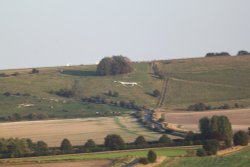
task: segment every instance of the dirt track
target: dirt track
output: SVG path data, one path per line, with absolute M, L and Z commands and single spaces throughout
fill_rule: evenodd
M 177 124 L 181 125 L 181 128 L 190 130 L 194 131 L 198 131 L 198 126 L 199 120 L 203 117 L 211 117 L 214 115 L 223 115 L 227 116 L 232 124 L 233 130 L 235 131 L 240 130 L 244 130 L 246 131 L 250 125 L 250 109 L 236 109 L 232 110 L 222 110 L 199 112 L 191 112 L 171 113 L 166 113 L 165 115 L 166 119 L 168 122 Z

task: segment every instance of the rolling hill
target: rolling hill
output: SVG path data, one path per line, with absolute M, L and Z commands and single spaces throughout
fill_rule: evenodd
M 133 101 L 137 104 L 144 105 L 149 108 L 156 108 L 158 103 L 159 99 L 150 95 L 155 89 L 162 90 L 163 80 L 153 76 L 151 62 L 138 62 L 134 64 L 135 69 L 133 73 L 114 76 L 98 76 L 96 72 L 96 65 L 85 65 L 65 67 L 38 68 L 39 74 L 30 74 L 31 69 L 0 70 L 0 73 L 8 75 L 0 78 L 0 117 L 6 117 L 15 113 L 22 115 L 26 115 L 29 113 L 46 113 L 55 117 L 66 118 L 95 116 L 97 111 L 104 114 L 109 115 L 115 111 L 127 112 L 129 109 L 122 109 L 115 106 L 110 106 L 102 104 L 97 104 L 84 103 L 74 98 L 63 98 L 51 93 L 51 91 L 55 91 L 66 88 L 71 88 L 75 81 L 79 82 L 78 92 L 80 96 L 102 96 L 117 101 Z M 169 78 L 162 107 L 166 110 L 185 110 L 189 105 L 200 102 L 206 103 L 212 105 L 220 105 L 226 103 L 230 105 L 237 103 L 247 108 L 250 104 L 250 56 L 233 56 L 231 57 L 222 57 L 204 58 L 184 59 L 157 61 L 160 65 L 161 70 L 165 72 Z M 115 81 L 137 82 L 142 86 L 127 87 L 117 84 Z M 119 97 L 107 97 L 106 93 L 110 90 L 119 92 Z M 18 75 L 11 75 L 18 72 Z

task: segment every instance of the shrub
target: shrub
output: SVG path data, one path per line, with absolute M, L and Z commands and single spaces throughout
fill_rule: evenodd
M 157 157 L 156 153 L 154 151 L 150 150 L 148 153 L 148 157 L 147 155 L 148 160 L 150 163 L 154 163 L 156 161 Z
M 218 141 L 214 139 L 210 139 L 212 140 L 205 140 L 203 143 L 203 149 L 206 151 L 207 155 L 215 155 L 219 149 L 219 145 L 220 146 Z
M 201 148 L 197 150 L 196 155 L 200 157 L 206 156 L 207 155 L 205 150 L 202 148 Z
M 233 137 L 234 146 L 235 145 L 239 145 L 244 146 L 248 145 L 249 140 L 249 136 L 246 132 L 242 131 L 239 131 L 235 133 Z
M 161 92 L 157 89 L 156 88 L 153 92 L 153 96 L 158 97 L 160 96 Z

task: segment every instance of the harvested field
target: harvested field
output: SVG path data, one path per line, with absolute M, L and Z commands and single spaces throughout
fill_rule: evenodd
M 214 115 L 223 115 L 227 116 L 232 124 L 233 130 L 235 131 L 240 130 L 244 130 L 246 131 L 250 125 L 250 109 L 235 109 L 233 110 L 222 110 L 210 111 L 196 112 L 168 113 L 165 114 L 167 122 L 168 122 L 176 124 L 181 125 L 181 128 L 184 129 L 195 131 L 198 131 L 198 127 L 199 121 L 202 117 L 211 117 Z
M 7 166 L 9 165 L 3 165 L 3 167 L 63 167 L 61 166 L 66 167 L 85 167 L 83 166 L 90 167 L 106 167 L 110 165 L 111 163 L 111 161 L 109 160 L 97 160 L 93 161 L 88 161 L 72 162 L 64 162 L 50 163 L 38 164 L 40 163 L 36 164 L 30 164 L 16 165 Z
M 34 141 L 42 140 L 48 143 L 49 146 L 59 146 L 63 138 L 68 138 L 73 145 L 82 145 L 89 139 L 93 139 L 96 143 L 101 144 L 104 142 L 104 137 L 109 134 L 116 134 L 121 135 L 123 139 L 127 142 L 132 142 L 139 135 L 143 135 L 148 140 L 156 140 L 162 135 L 159 133 L 153 132 L 146 129 L 137 123 L 136 119 L 126 116 L 128 117 L 107 117 L 75 119 L 54 120 L 38 121 L 29 121 L 6 123 L 1 123 L 0 125 L 1 137 L 8 138 L 12 137 L 25 138 L 30 138 Z

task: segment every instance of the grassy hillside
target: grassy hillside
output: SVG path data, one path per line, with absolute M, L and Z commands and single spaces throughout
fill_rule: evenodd
M 249 148 L 241 152 L 226 156 L 220 157 L 219 156 L 215 157 L 197 157 L 193 158 L 189 157 L 185 158 L 182 158 L 173 165 L 171 166 L 176 167 L 201 167 L 199 166 L 206 167 L 223 167 L 221 166 L 230 167 L 248 167 L 250 163 L 250 150 Z
M 246 106 L 250 104 L 250 56 L 241 57 L 241 56 L 233 57 L 222 57 L 206 58 L 188 59 L 184 59 L 165 61 L 161 61 L 161 67 L 163 71 L 167 73 L 170 78 L 168 85 L 166 98 L 165 103 L 165 107 L 174 107 L 185 108 L 189 105 L 199 102 L 203 102 L 215 105 L 218 105 L 226 103 L 233 104 L 237 102 Z
M 63 98 L 48 92 L 55 91 L 64 88 L 71 88 L 76 79 L 79 83 L 78 92 L 81 96 L 95 96 L 100 95 L 115 100 L 133 100 L 138 104 L 153 107 L 157 104 L 158 99 L 147 94 L 148 91 L 151 92 L 156 89 L 161 87 L 161 80 L 151 77 L 151 67 L 149 63 L 135 63 L 135 71 L 129 74 L 113 76 L 98 76 L 95 71 L 96 69 L 96 65 L 76 66 L 66 67 L 44 68 L 38 69 L 40 74 L 28 74 L 32 69 L 16 70 L 9 70 L 1 71 L 0 73 L 4 73 L 8 75 L 17 72 L 21 74 L 17 76 L 0 77 L 0 116 L 5 116 L 10 115 L 16 112 L 22 115 L 32 112 L 43 112 L 54 115 L 57 117 L 89 116 L 97 111 L 101 113 L 109 113 L 115 111 L 127 111 L 116 107 L 112 107 L 105 105 L 84 104 L 71 98 Z M 137 86 L 133 87 L 125 87 L 113 81 L 121 81 L 136 82 L 140 83 L 141 87 Z M 119 92 L 119 97 L 116 98 L 112 97 L 108 97 L 104 94 L 110 90 Z M 22 94 L 27 93 L 31 96 L 15 96 L 17 95 L 6 96 L 2 95 L 6 92 L 10 92 L 12 94 L 20 93 Z M 28 107 L 20 107 L 20 104 L 34 104 L 34 106 Z
M 88 65 L 65 67 L 39 68 L 40 74 L 29 74 L 32 69 L 12 70 L 2 70 L 0 72 L 9 75 L 19 71 L 19 76 L 0 77 L 0 116 L 7 116 L 16 113 L 23 115 L 33 112 L 41 113 L 45 113 L 59 117 L 80 117 L 93 116 L 97 112 L 107 115 L 116 111 L 126 112 L 127 110 L 112 106 L 81 103 L 73 98 L 63 98 L 48 92 L 52 91 L 56 91 L 63 88 L 71 88 L 76 79 L 79 83 L 78 92 L 80 96 L 103 96 L 116 101 L 127 100 L 133 100 L 138 104 L 153 108 L 157 106 L 159 98 L 153 97 L 149 94 L 156 89 L 161 90 L 163 82 L 163 80 L 153 77 L 150 62 L 134 63 L 135 71 L 129 74 L 113 76 L 98 76 L 95 71 L 96 65 Z M 166 97 L 162 107 L 169 109 L 185 109 L 191 104 L 202 102 L 214 105 L 220 105 L 226 103 L 232 104 L 237 103 L 247 106 L 250 106 L 250 57 L 246 56 L 239 56 L 235 57 L 221 57 L 207 58 L 185 59 L 161 61 L 160 66 L 163 71 L 167 73 L 170 78 L 167 86 Z M 142 87 L 138 86 L 132 87 L 125 87 L 114 82 L 116 81 L 138 82 Z M 110 90 L 119 92 L 119 97 L 108 97 L 104 94 Z M 27 94 L 31 96 L 18 96 L 14 95 L 8 96 L 3 95 L 4 92 Z M 35 106 L 25 107 L 21 104 L 32 104 Z

